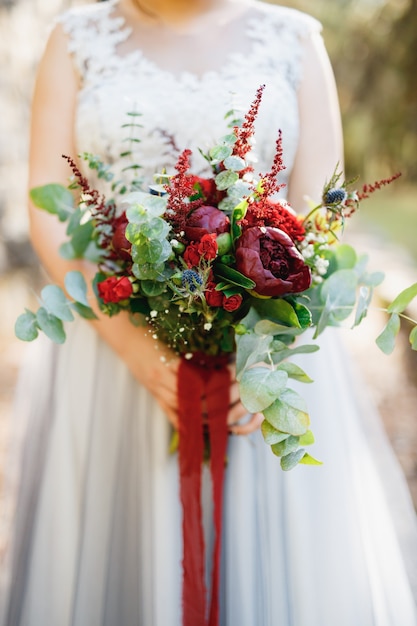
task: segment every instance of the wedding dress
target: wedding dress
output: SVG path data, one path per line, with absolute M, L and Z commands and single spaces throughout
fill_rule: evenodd
M 8 557 L 8 591 L 3 590 L 4 625 L 15 626 L 181 626 L 181 516 L 176 455 L 169 454 L 170 425 L 151 396 L 135 382 L 124 364 L 82 319 L 67 328 L 68 342 L 58 347 L 41 337 L 30 348 L 17 393 L 16 417 L 28 432 L 23 447 L 14 534 Z M 322 468 L 300 466 L 285 474 L 258 431 L 250 436 L 230 437 L 225 488 L 221 577 L 221 626 L 417 626 L 412 587 L 415 583 L 416 537 L 415 520 L 404 481 L 378 426 L 373 425 L 372 410 L 363 402 L 335 333 L 327 332 L 319 352 L 297 360 L 316 381 L 299 389 L 308 402 L 317 443 L 313 453 L 325 462 Z M 112 162 L 119 172 L 127 112 L 141 113 L 137 159 L 142 165 L 141 175 L 151 182 L 153 173 L 174 165 L 179 149 L 192 148 L 194 173 L 207 168 L 197 148 L 206 149 L 228 131 L 224 113 L 238 104 L 246 111 L 260 83 L 267 85 L 256 125 L 256 151 L 259 172 L 268 172 L 274 156 L 276 131 L 282 128 L 287 176 L 295 157 L 298 136 L 297 89 L 300 79 L 302 38 L 319 32 L 319 24 L 310 17 L 290 9 L 258 3 L 241 17 L 245 51 L 230 53 L 221 66 L 200 76 L 185 72 L 178 75 L 162 69 L 139 50 L 128 49 L 130 30 L 117 14 L 117 0 L 72 9 L 59 19 L 69 38 L 70 51 L 82 79 L 76 119 L 77 150 L 93 152 Z M 204 490 L 206 535 L 211 542 L 209 489 Z

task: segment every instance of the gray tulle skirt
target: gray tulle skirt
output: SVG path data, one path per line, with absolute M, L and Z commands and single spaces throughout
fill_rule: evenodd
M 16 498 L 2 579 L 3 625 L 14 626 L 181 626 L 182 543 L 177 458 L 169 453 L 170 425 L 151 396 L 135 382 L 124 365 L 83 320 L 70 327 L 67 343 L 59 348 L 42 339 L 31 346 L 17 391 L 16 424 L 24 432 L 16 478 L 9 483 L 9 502 Z M 300 388 L 309 405 L 317 442 L 313 453 L 325 462 L 323 467 L 300 466 L 285 474 L 258 431 L 250 436 L 230 437 L 225 490 L 221 592 L 221 626 L 417 626 L 415 603 L 417 547 L 416 521 L 405 483 L 384 437 L 346 368 L 344 355 L 333 333 L 326 333 L 321 351 L 297 361 L 316 381 Z M 207 546 L 212 542 L 209 476 L 205 474 L 203 495 Z

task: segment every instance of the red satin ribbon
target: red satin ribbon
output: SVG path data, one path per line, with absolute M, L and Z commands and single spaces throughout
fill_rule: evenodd
M 200 357 L 196 354 L 191 362 L 181 358 L 178 377 L 180 494 L 183 512 L 183 626 L 219 626 L 219 594 L 223 492 L 225 460 L 228 433 L 227 420 L 229 401 L 230 373 L 226 366 L 227 357 Z M 208 611 L 207 604 L 205 578 L 205 555 L 201 501 L 201 482 L 204 442 L 203 408 L 207 414 L 208 429 L 210 441 L 210 467 L 213 491 L 215 540 L 213 555 L 210 607 Z

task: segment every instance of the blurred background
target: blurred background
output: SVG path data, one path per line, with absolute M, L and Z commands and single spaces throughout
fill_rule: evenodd
M 397 171 L 403 172 L 401 179 L 363 203 L 360 215 L 349 225 L 348 238 L 361 250 L 369 252 L 373 267 L 386 270 L 387 279 L 378 294 L 379 304 L 383 305 L 405 286 L 417 281 L 417 82 L 415 78 L 417 63 L 417 0 L 287 0 L 281 3 L 310 13 L 322 22 L 324 37 L 337 80 L 344 125 L 347 178 L 353 178 L 360 174 L 358 185 L 388 176 Z M 14 319 L 30 303 L 44 280 L 27 238 L 26 200 L 29 111 L 35 71 L 54 16 L 71 5 L 84 4 L 83 0 L 0 0 L 0 108 L 0 302 L 0 469 L 3 461 L 10 424 L 11 407 L 16 375 L 26 346 L 13 338 Z M 384 315 L 376 310 L 361 327 L 345 337 L 357 371 L 366 381 L 372 400 L 378 407 L 394 449 L 406 474 L 417 508 L 417 354 L 407 350 L 406 327 L 392 356 L 386 358 L 374 345 L 373 340 L 385 323 Z M 417 310 L 408 311 L 416 320 Z

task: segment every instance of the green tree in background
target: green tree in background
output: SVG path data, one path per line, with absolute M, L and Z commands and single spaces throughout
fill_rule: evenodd
M 313 0 L 285 0 L 287 5 L 307 12 L 318 18 L 323 24 L 323 33 L 337 79 L 345 132 L 346 165 L 349 174 L 359 172 L 365 178 L 380 177 L 398 170 L 403 172 L 404 182 L 411 183 L 417 179 L 417 83 L 416 79 L 417 57 L 417 0 Z

